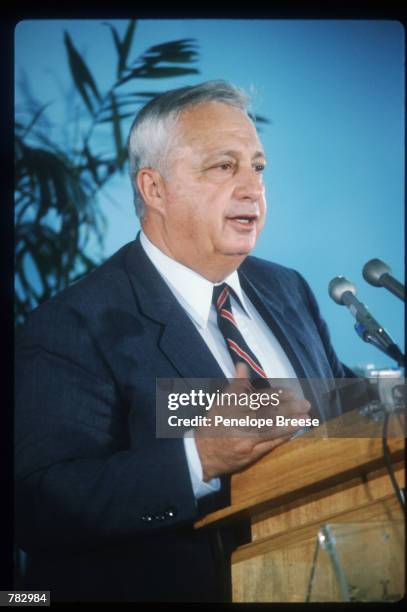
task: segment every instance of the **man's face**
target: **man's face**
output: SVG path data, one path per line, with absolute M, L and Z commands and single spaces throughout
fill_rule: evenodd
M 254 246 L 264 224 L 266 208 L 262 173 L 265 165 L 265 156 L 253 124 L 239 109 L 217 102 L 210 102 L 184 111 L 179 118 L 178 128 L 180 137 L 174 152 L 170 153 L 168 177 L 164 182 L 165 192 L 163 214 L 162 237 L 168 250 L 175 259 L 200 272 L 202 264 L 216 270 L 217 265 L 229 265 L 234 260 L 237 267 Z

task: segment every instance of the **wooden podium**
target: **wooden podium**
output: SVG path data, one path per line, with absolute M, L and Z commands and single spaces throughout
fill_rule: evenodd
M 233 602 L 306 602 L 309 597 L 310 574 L 314 565 L 318 530 L 325 524 L 365 525 L 383 522 L 394 527 L 392 543 L 400 550 L 391 550 L 387 559 L 382 558 L 387 571 L 400 571 L 400 563 L 404 566 L 404 543 L 403 514 L 384 464 L 381 433 L 383 424 L 361 416 L 357 411 L 352 411 L 319 427 L 317 436 L 312 431 L 284 443 L 247 469 L 232 476 L 231 491 L 231 505 L 208 515 L 195 524 L 195 528 L 207 528 L 218 525 L 232 525 L 244 517 L 251 522 L 251 542 L 236 549 L 232 556 L 232 590 Z M 394 472 L 399 486 L 404 488 L 404 431 L 399 417 L 390 416 L 388 445 Z M 327 601 L 341 600 L 333 579 L 327 593 L 322 596 Z M 373 551 L 378 560 L 384 553 L 379 542 Z M 354 437 L 357 427 L 362 427 L 364 437 Z M 329 437 L 333 433 L 338 436 L 339 427 L 343 437 Z

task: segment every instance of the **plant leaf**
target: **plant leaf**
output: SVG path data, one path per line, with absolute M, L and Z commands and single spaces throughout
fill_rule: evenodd
M 263 116 L 262 116 L 255 114 L 253 115 L 251 115 L 251 116 L 257 124 L 258 123 L 264 123 L 268 124 L 272 123 L 271 121 Z
M 111 91 L 110 95 L 112 110 L 112 124 L 113 132 L 116 148 L 116 153 L 118 165 L 119 168 L 122 172 L 124 165 L 123 150 L 123 146 L 121 128 L 121 121 L 119 116 L 115 96 Z
M 123 40 L 121 40 L 117 31 L 115 27 L 109 23 L 105 22 L 101 25 L 105 25 L 109 27 L 111 31 L 118 56 L 117 71 L 117 78 L 120 78 L 123 72 L 126 68 L 127 59 L 131 46 L 137 20 L 134 19 L 130 20 L 126 31 L 124 35 Z
M 137 21 L 136 19 L 132 19 L 129 23 L 125 34 L 123 40 L 122 50 L 122 54 L 120 58 L 121 61 L 120 66 L 120 74 L 117 76 L 120 76 L 126 67 L 129 53 L 132 44 Z
M 107 123 L 109 123 L 113 121 L 113 115 L 108 115 L 110 116 L 99 118 L 97 121 L 98 124 Z M 130 113 L 118 114 L 118 118 L 121 120 L 125 119 L 129 117 L 134 117 L 136 113 L 132 112 Z
M 134 78 L 167 78 L 189 74 L 199 74 L 199 70 L 194 68 L 172 67 L 168 67 L 148 68 L 144 66 L 134 70 L 127 76 L 123 78 L 120 82 L 120 85 Z
M 158 96 L 157 95 L 161 92 L 157 92 L 135 92 L 126 94 L 126 95 L 133 96 L 152 97 Z
M 104 25 L 110 28 L 113 38 L 117 53 L 119 53 L 118 54 L 120 58 L 122 44 L 118 33 L 115 27 L 111 24 L 107 22 L 103 22 L 102 25 Z
M 143 55 L 143 60 L 148 64 L 161 62 L 174 63 L 186 63 L 191 62 L 196 60 L 198 56 L 197 52 L 193 51 L 173 51 L 175 52 L 151 53 L 147 53 Z
M 93 178 L 96 184 L 99 185 L 100 183 L 98 173 L 98 165 L 99 160 L 93 156 L 88 145 L 89 144 L 85 144 L 83 151 L 85 157 L 87 161 L 87 167 Z
M 173 41 L 168 42 L 153 46 L 148 49 L 148 51 L 157 52 L 161 53 L 164 52 L 172 51 L 179 48 L 187 45 L 191 46 L 195 43 L 195 39 L 191 38 L 187 38 L 185 39 L 180 39 Z
M 24 128 L 21 135 L 21 139 L 25 138 L 31 129 L 35 124 L 40 117 L 48 106 L 50 106 L 51 102 L 48 102 L 41 106 L 36 112 L 27 127 Z M 16 127 L 20 127 L 19 125 Z
M 173 67 L 155 67 L 151 69 L 139 72 L 137 75 L 138 77 L 149 78 L 158 78 L 179 76 L 189 74 L 197 74 L 199 73 L 198 69 L 193 68 Z
M 70 69 L 73 80 L 87 107 L 90 113 L 93 115 L 94 111 L 90 97 L 86 88 L 89 88 L 97 100 L 100 102 L 101 98 L 94 79 L 88 67 L 82 57 L 76 49 L 68 32 L 64 31 L 64 42 L 67 50 Z

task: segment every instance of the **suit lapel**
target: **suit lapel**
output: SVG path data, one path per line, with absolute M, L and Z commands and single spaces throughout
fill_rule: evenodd
M 182 377 L 193 378 L 224 378 L 224 374 L 204 341 L 194 325 L 180 305 L 176 304 L 171 311 L 161 338 L 159 344 L 160 348 L 178 371 Z
M 190 378 L 225 378 L 224 374 L 194 324 L 180 305 L 163 279 L 144 251 L 138 234 L 136 241 L 131 246 L 128 253 L 126 263 L 128 274 L 133 287 L 139 307 L 144 316 L 162 325 L 163 329 L 158 342 L 158 347 L 171 363 L 181 377 Z
M 326 420 L 330 414 L 325 405 L 321 393 L 330 389 L 323 381 L 325 376 L 315 358 L 311 355 L 307 345 L 313 342 L 312 337 L 307 337 L 303 329 L 293 319 L 276 296 L 279 290 L 273 291 L 272 280 L 266 290 L 259 291 L 244 273 L 244 271 L 239 270 L 239 276 L 243 288 L 260 314 L 271 329 L 287 355 L 301 383 L 305 397 L 310 400 L 312 406 L 311 415 Z M 330 416 L 337 416 L 333 412 Z

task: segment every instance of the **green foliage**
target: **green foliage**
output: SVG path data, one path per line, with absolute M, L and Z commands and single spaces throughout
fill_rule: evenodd
M 158 91 L 134 91 L 133 87 L 143 78 L 165 78 L 198 73 L 197 69 L 190 66 L 198 57 L 193 39 L 184 39 L 153 46 L 135 59 L 130 58 L 136 27 L 136 20 L 130 20 L 122 39 L 113 24 L 104 24 L 110 29 L 117 58 L 115 78 L 106 92 L 101 91 L 92 72 L 68 32 L 63 33 L 70 73 L 83 110 L 89 114 L 85 125 L 78 119 L 71 129 L 73 141 L 65 147 L 61 147 L 62 138 L 50 139 L 46 114 L 49 104 L 34 104 L 31 96 L 27 96 L 28 121 L 16 120 L 15 143 L 15 229 L 16 251 L 15 271 L 16 291 L 15 310 L 17 326 L 21 325 L 32 308 L 93 269 L 99 262 L 89 257 L 86 252 L 90 239 L 96 240 L 102 250 L 105 221 L 98 205 L 98 195 L 117 172 L 124 172 L 126 153 L 123 121 L 135 115 L 137 108 L 159 93 Z M 106 156 L 95 143 L 105 136 L 106 126 L 110 126 L 112 141 L 107 147 L 111 154 Z

